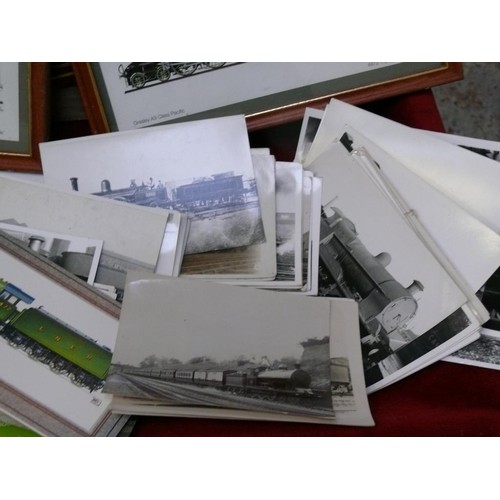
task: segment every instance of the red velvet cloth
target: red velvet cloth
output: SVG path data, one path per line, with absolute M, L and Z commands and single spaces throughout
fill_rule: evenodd
M 440 361 L 396 383 L 369 396 L 369 402 L 376 426 L 367 427 L 286 423 L 159 417 L 140 417 L 133 431 L 132 436 L 247 436 L 316 437 L 320 436 L 357 437 L 384 436 L 389 437 L 430 436 L 465 437 L 500 436 L 500 371 L 481 368 Z
M 368 397 L 376 427 L 361 427 L 241 421 L 189 418 L 151 417 L 139 417 L 131 436 L 284 436 L 288 437 L 303 436 L 359 437 L 364 436 L 406 437 L 413 436 L 443 436 L 458 437 L 500 436 L 500 371 L 440 361 Z M 412 127 L 443 132 L 444 127 L 431 90 L 425 90 L 364 105 L 363 108 Z M 250 139 L 252 147 L 269 147 L 278 160 L 289 161 L 293 159 L 301 124 L 297 122 L 250 133 Z

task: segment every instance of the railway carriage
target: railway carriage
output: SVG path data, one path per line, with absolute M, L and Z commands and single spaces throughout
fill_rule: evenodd
M 201 386 L 209 386 L 243 396 L 263 399 L 287 401 L 298 397 L 311 398 L 321 398 L 329 396 L 325 391 L 310 390 L 311 378 L 309 373 L 299 368 L 291 369 L 279 369 L 275 370 L 259 367 L 245 370 L 223 369 L 219 370 L 215 369 L 202 370 L 196 369 L 156 369 L 152 368 L 142 369 L 128 369 L 125 373 L 164 380 Z
M 176 381 L 187 382 L 192 382 L 194 377 L 195 370 L 188 370 L 184 369 L 186 370 L 176 370 L 175 375 L 175 379 Z

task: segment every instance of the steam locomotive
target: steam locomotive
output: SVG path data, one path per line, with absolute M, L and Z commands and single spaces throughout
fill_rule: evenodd
M 405 327 L 416 314 L 418 305 L 414 295 L 423 290 L 422 284 L 416 280 L 405 288 L 386 269 L 392 258 L 386 251 L 374 257 L 357 236 L 355 225 L 337 208 L 333 208 L 333 215 L 328 217 L 323 211 L 321 222 L 320 251 L 320 265 L 323 276 L 322 294 L 342 296 L 352 298 L 358 302 L 363 347 L 366 354 L 370 354 L 374 362 L 377 356 L 381 359 L 392 352 L 389 345 L 389 334 Z
M 243 176 L 230 173 L 224 173 L 215 175 L 173 188 L 168 192 L 166 187 L 162 183 L 154 184 L 151 178 L 148 184 L 143 183 L 137 184 L 133 179 L 127 188 L 113 189 L 109 180 L 102 180 L 101 185 L 101 191 L 92 194 L 143 206 L 157 207 L 176 210 L 183 212 L 198 212 L 206 210 L 244 204 L 246 192 L 243 181 Z M 70 179 L 73 190 L 78 191 L 78 179 L 74 177 Z
M 124 78 L 128 86 L 130 86 L 134 89 L 139 89 L 145 86 L 146 83 L 154 81 L 161 82 L 165 82 L 169 80 L 171 76 L 184 77 L 191 75 L 200 69 L 209 70 L 220 68 L 226 64 L 225 62 L 132 62 L 124 68 L 122 64 L 118 68 L 120 78 Z
M 202 386 L 210 386 L 242 396 L 255 397 L 268 400 L 295 398 L 299 397 L 314 398 L 327 397 L 327 391 L 315 391 L 310 388 L 311 378 L 308 372 L 299 368 L 289 369 L 271 369 L 263 367 L 257 367 L 244 370 L 235 370 L 231 369 L 223 370 L 173 369 L 127 369 L 126 373 L 173 382 L 186 383 Z
M 48 365 L 50 369 L 59 374 L 67 376 L 74 384 L 85 388 L 91 392 L 98 390 L 104 385 L 104 380 L 110 367 L 112 354 L 109 348 L 99 345 L 92 339 L 84 335 L 41 308 L 26 307 L 22 309 L 18 308 L 18 303 L 31 304 L 35 299 L 14 285 L 0 278 L 0 336 L 7 340 L 11 346 L 22 349 L 33 359 Z

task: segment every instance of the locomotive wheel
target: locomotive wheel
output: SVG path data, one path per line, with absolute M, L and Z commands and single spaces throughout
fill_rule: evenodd
M 141 88 L 145 85 L 146 81 L 146 78 L 144 74 L 139 72 L 133 74 L 130 79 L 132 86 L 137 89 Z
M 268 393 L 262 394 L 262 400 L 267 401 L 275 401 L 277 398 L 277 394 L 273 392 Z
M 168 68 L 164 66 L 159 66 L 156 71 L 158 80 L 162 82 L 164 82 L 168 81 L 171 75 L 171 74 Z
M 183 76 L 188 76 L 194 73 L 198 67 L 198 63 L 181 63 L 176 65 L 175 66 L 175 71 L 179 74 Z
M 211 69 L 214 69 L 222 67 L 225 63 L 226 62 L 206 62 L 202 64 Z

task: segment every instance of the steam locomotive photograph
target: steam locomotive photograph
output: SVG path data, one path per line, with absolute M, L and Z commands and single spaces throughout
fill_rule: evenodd
M 42 307 L 28 307 L 36 300 L 15 285 L 0 278 L 0 336 L 13 348 L 23 351 L 29 358 L 45 365 L 54 373 L 68 378 L 73 384 L 90 392 L 96 391 L 102 388 L 110 366 L 112 353 L 108 347 L 99 344 L 94 340 L 80 332 L 53 315 Z
M 432 328 L 418 335 L 411 329 L 412 321 L 418 312 L 420 295 L 424 291 L 424 287 L 420 281 L 414 280 L 405 287 L 393 277 L 386 268 L 391 260 L 391 255 L 385 252 L 372 256 L 357 234 L 355 225 L 338 209 L 334 209 L 334 214 L 329 217 L 323 214 L 321 225 L 321 233 L 319 267 L 319 296 L 350 297 L 358 302 L 362 355 L 367 387 L 374 384 L 410 363 L 433 346 L 439 345 L 469 326 L 471 320 L 463 310 L 459 308 Z
M 350 130 L 314 161 L 311 168 L 315 175 L 322 177 L 322 212 L 320 246 L 319 294 L 326 296 L 343 296 L 352 298 L 358 302 L 363 360 L 367 386 L 370 391 L 389 384 L 402 368 L 409 371 L 414 362 L 460 333 L 472 328 L 472 315 L 464 306 L 468 300 L 453 275 L 446 270 L 437 254 L 426 245 L 423 235 L 412 229 L 410 218 L 399 205 L 384 182 L 382 171 L 391 159 L 376 148 L 365 150 L 363 141 L 353 142 Z
M 220 363 L 207 356 L 196 356 L 183 363 L 176 359 L 150 356 L 136 366 L 113 364 L 104 390 L 125 396 L 138 395 L 145 399 L 170 400 L 181 399 L 192 404 L 223 406 L 245 409 L 259 408 L 263 410 L 280 411 L 300 407 L 302 412 L 328 415 L 332 406 L 332 394 L 328 380 L 319 377 L 318 369 L 313 366 L 302 367 L 299 360 L 289 358 L 271 361 L 264 355 L 260 361 L 248 360 L 243 356 Z
M 191 222 L 190 234 L 186 247 L 185 254 L 191 254 L 206 251 L 244 246 L 264 242 L 265 237 L 255 180 L 233 172 L 225 172 L 188 180 L 170 181 L 156 180 L 150 177 L 145 180 L 131 179 L 128 185 L 115 188 L 107 178 L 101 181 L 100 190 L 91 194 L 142 206 L 153 207 L 176 210 L 187 214 Z M 70 179 L 72 189 L 78 191 L 78 178 L 74 177 Z
M 126 92 L 141 89 L 148 86 L 162 84 L 176 79 L 188 77 L 193 75 L 215 70 L 231 65 L 236 63 L 216 62 L 132 62 L 125 67 L 122 63 L 118 67 L 118 77 L 125 80 L 127 87 Z
M 337 208 L 333 208 L 333 215 L 327 217 L 324 212 L 321 222 L 320 262 L 321 296 L 342 296 L 355 299 L 359 305 L 362 350 L 365 364 L 376 363 L 393 352 L 390 342 L 390 335 L 396 333 L 403 334 L 409 339 L 415 338 L 411 331 L 407 330 L 407 326 L 418 310 L 417 296 L 424 288 L 420 281 L 415 280 L 405 288 L 386 269 L 392 257 L 386 252 L 374 256 L 370 253 L 357 234 L 355 225 Z
M 330 353 L 331 308 L 329 300 L 310 301 L 307 297 L 297 296 L 295 301 L 283 294 L 269 293 L 243 287 L 235 287 L 198 280 L 148 276 L 134 273 L 129 275 L 124 307 L 120 320 L 120 331 L 114 351 L 111 369 L 102 391 L 126 398 L 130 397 L 167 403 L 177 401 L 189 404 L 296 413 L 320 416 L 333 416 L 332 403 Z M 324 326 L 314 328 L 314 333 L 322 332 L 321 340 L 310 340 L 312 319 Z M 215 313 L 223 307 L 224 314 Z M 137 336 L 138 327 L 142 335 Z

